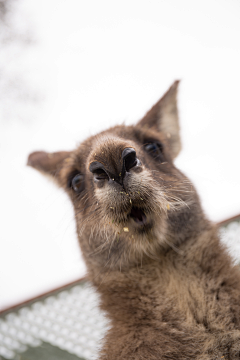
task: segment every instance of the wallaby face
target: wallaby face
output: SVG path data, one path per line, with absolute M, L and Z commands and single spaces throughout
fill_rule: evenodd
M 220 243 L 216 227 L 205 218 L 196 192 L 190 181 L 175 167 L 173 162 L 181 148 L 176 97 L 178 85 L 177 80 L 166 93 L 135 126 L 116 126 L 89 138 L 72 152 L 58 152 L 50 154 L 43 152 L 32 153 L 27 161 L 29 165 L 50 176 L 68 192 L 74 206 L 79 242 L 87 265 L 89 278 L 101 296 L 101 308 L 106 311 L 111 322 L 111 327 L 103 341 L 99 360 L 193 360 L 240 359 L 240 273 Z
M 68 153 L 62 152 L 53 154 L 39 153 L 33 153 L 29 158 L 30 165 L 53 175 L 59 183 L 69 194 L 75 210 L 77 225 L 77 231 L 82 250 L 87 262 L 94 263 L 106 268 L 123 268 L 133 266 L 153 257 L 165 249 L 176 246 L 194 231 L 196 231 L 200 210 L 197 197 L 190 182 L 173 164 L 173 160 L 180 150 L 180 144 L 178 118 L 176 99 L 178 83 L 176 81 L 165 95 L 136 126 L 117 126 L 90 138 L 83 142 L 75 151 Z M 187 229 L 183 226 L 186 222 L 189 224 Z M 190 228 L 194 223 L 194 229 Z

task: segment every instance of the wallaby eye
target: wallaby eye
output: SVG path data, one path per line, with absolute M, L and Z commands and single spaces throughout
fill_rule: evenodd
M 83 191 L 84 183 L 84 176 L 82 174 L 78 174 L 76 175 L 75 175 L 71 181 L 71 186 L 75 192 L 79 193 L 82 189 Z
M 144 146 L 145 150 L 152 156 L 155 158 L 159 158 L 157 159 L 162 160 L 162 155 L 163 147 L 161 143 L 157 141 L 156 142 L 146 143 Z

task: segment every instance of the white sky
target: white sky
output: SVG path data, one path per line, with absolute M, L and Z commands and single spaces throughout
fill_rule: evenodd
M 0 119 L 0 164 L 2 170 L 0 180 L 1 220 L 0 283 L 0 309 L 14 304 L 78 278 L 86 272 L 77 244 L 72 209 L 69 201 L 63 192 L 35 171 L 25 166 L 27 155 L 34 150 L 58 151 L 72 149 L 86 137 L 108 127 L 124 121 L 128 124 L 136 122 L 162 95 L 175 79 L 180 79 L 179 104 L 183 150 L 176 162 L 177 166 L 191 178 L 198 190 L 205 210 L 211 220 L 218 221 L 240 213 L 240 174 L 239 159 L 240 109 L 239 105 L 240 85 L 240 2 L 236 0 L 202 0 L 198 2 L 189 0 L 107 1 L 56 0 L 39 2 L 28 0 L 22 0 L 15 20 L 20 28 L 28 25 L 37 43 L 20 49 L 13 48 L 6 58 L 8 72 L 24 79 L 31 89 L 41 95 L 42 100 L 33 106 L 10 103 L 12 119 Z

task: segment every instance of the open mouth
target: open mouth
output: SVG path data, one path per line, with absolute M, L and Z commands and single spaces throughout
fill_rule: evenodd
M 139 225 L 145 225 L 147 222 L 147 218 L 145 214 L 141 209 L 134 207 L 131 210 L 130 217 Z

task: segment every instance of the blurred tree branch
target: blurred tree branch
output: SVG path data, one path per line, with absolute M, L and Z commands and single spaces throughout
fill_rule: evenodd
M 40 99 L 35 89 L 31 89 L 31 87 L 24 75 L 24 68 L 21 69 L 20 59 L 24 57 L 29 46 L 35 43 L 32 33 L 30 35 L 29 25 L 28 21 L 25 21 L 21 6 L 22 4 L 21 0 L 0 0 L 0 46 L 1 50 L 0 65 L 0 96 L 1 100 L 0 105 L 0 124 L 10 120 L 25 120 L 29 117 L 28 114 L 30 108 Z
M 0 0 L 0 17 L 1 21 L 4 21 L 7 13 L 9 12 L 12 0 Z

